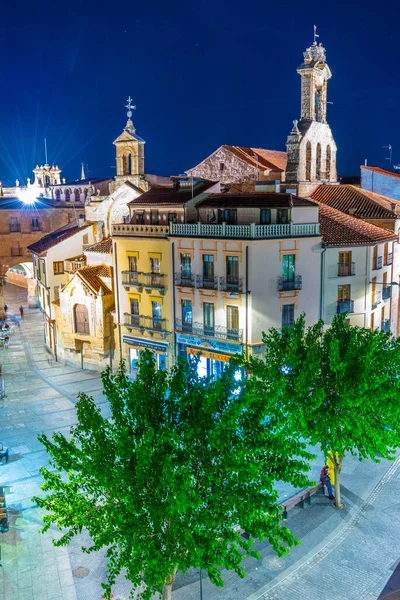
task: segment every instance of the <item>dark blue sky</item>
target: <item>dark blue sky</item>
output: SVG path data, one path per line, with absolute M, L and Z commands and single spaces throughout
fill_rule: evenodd
M 133 119 L 139 133 L 146 141 L 146 172 L 168 175 L 182 173 L 224 143 L 283 150 L 293 119 L 299 117 L 300 87 L 296 68 L 302 60 L 302 52 L 312 42 L 313 24 L 317 24 L 333 76 L 329 83 L 328 99 L 335 104 L 328 106 L 328 118 L 338 145 L 338 170 L 341 175 L 358 174 L 360 164 L 368 157 L 368 164 L 387 167 L 385 144 L 392 143 L 394 163 L 400 162 L 400 123 L 398 107 L 400 94 L 398 26 L 398 9 L 394 1 L 370 2 L 339 1 L 327 3 L 259 1 L 247 2 L 232 0 L 112 2 L 55 2 L 23 0 L 19 2 L 3 2 L 0 26 L 0 68 L 2 88 L 0 99 L 0 179 L 9 184 L 17 177 L 24 181 L 36 163 L 44 163 L 43 138 L 47 138 L 50 162 L 58 163 L 67 179 L 79 178 L 81 161 L 88 163 L 91 177 L 114 175 L 114 141 L 126 122 L 124 104 L 129 93 L 137 106 Z

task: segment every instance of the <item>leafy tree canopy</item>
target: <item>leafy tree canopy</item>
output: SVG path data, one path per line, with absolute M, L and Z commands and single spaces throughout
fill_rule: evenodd
M 33 499 L 45 510 L 43 532 L 54 523 L 64 534 L 54 545 L 67 545 L 72 537 L 87 529 L 93 542 L 88 553 L 107 546 L 108 580 L 103 586 L 108 595 L 118 574 L 123 571 L 136 589 L 142 584 L 140 597 L 147 600 L 157 591 L 169 599 L 176 570 L 186 571 L 189 567 L 202 567 L 215 585 L 222 585 L 221 568 L 234 570 L 240 577 L 246 576 L 241 563 L 246 556 L 259 557 L 252 547 L 254 538 L 268 539 L 277 554 L 284 555 L 297 542 L 289 530 L 281 525 L 281 511 L 274 485 L 277 480 L 289 481 L 298 488 L 310 484 L 305 474 L 311 455 L 305 451 L 305 444 L 296 439 L 287 420 L 272 415 L 267 423 L 265 416 L 265 401 L 253 386 L 235 381 L 235 365 L 231 365 L 217 381 L 211 382 L 198 378 L 194 369 L 181 362 L 168 373 L 156 370 L 152 353 L 146 352 L 142 355 L 139 375 L 134 383 L 126 377 L 123 362 L 114 376 L 107 369 L 102 375 L 104 391 L 111 408 L 111 419 L 104 418 L 91 397 L 81 393 L 77 405 L 78 424 L 71 430 L 71 440 L 58 433 L 50 439 L 45 435 L 39 436 L 50 457 L 54 471 L 42 467 L 44 498 Z M 248 541 L 241 537 L 240 528 L 251 534 Z

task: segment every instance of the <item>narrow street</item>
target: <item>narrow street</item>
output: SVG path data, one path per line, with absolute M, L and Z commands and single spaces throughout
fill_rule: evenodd
M 4 290 L 10 314 L 18 314 L 20 303 L 26 307 L 21 327 L 14 326 L 9 348 L 0 350 L 6 396 L 0 403 L 0 441 L 10 448 L 9 463 L 0 465 L 0 483 L 5 489 L 10 521 L 10 532 L 1 535 L 0 600 L 101 600 L 100 583 L 106 572 L 104 552 L 88 555 L 80 550 L 86 538 L 74 539 L 69 548 L 54 548 L 50 540 L 58 534 L 53 530 L 44 535 L 36 534 L 41 525 L 41 516 L 31 500 L 32 496 L 41 494 L 39 468 L 47 463 L 47 456 L 37 438 L 38 433 L 67 432 L 76 419 L 75 406 L 77 393 L 82 390 L 92 395 L 104 414 L 109 415 L 99 373 L 57 364 L 44 348 L 42 315 L 38 309 L 27 309 L 24 290 L 8 284 Z M 225 588 L 213 587 L 203 573 L 203 598 L 209 600 L 318 600 L 324 591 L 335 600 L 360 600 L 376 598 L 400 558 L 399 461 L 376 464 L 369 461 L 360 462 L 350 457 L 345 460 L 342 479 L 345 509 L 338 512 L 324 496 L 315 496 L 310 506 L 294 509 L 289 513 L 288 526 L 303 543 L 283 558 L 278 558 L 265 542 L 257 544 L 263 560 L 245 560 L 248 577 L 242 580 L 232 573 L 224 573 Z M 191 570 L 175 580 L 173 600 L 199 600 L 199 571 Z M 131 587 L 122 576 L 115 585 L 114 600 L 127 600 Z M 318 457 L 312 466 L 311 477 L 317 478 L 322 458 Z M 278 487 L 281 495 L 290 495 L 295 491 L 283 484 Z

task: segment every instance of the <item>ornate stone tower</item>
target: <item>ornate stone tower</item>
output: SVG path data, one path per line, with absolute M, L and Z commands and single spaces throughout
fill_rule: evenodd
M 301 116 L 299 121 L 294 121 L 294 126 L 286 142 L 288 156 L 285 179 L 287 188 L 295 188 L 299 196 L 307 196 L 322 183 L 337 184 L 336 159 L 337 147 L 330 128 L 326 121 L 327 115 L 327 83 L 331 76 L 331 72 L 326 62 L 325 48 L 314 39 L 314 43 L 304 52 L 304 60 L 297 70 L 301 77 Z
M 33 170 L 34 176 L 34 181 L 33 185 L 44 188 L 54 185 L 59 185 L 61 182 L 60 176 L 61 174 L 61 169 L 57 166 L 51 166 L 47 164 L 41 166 L 37 165 Z
M 131 104 L 132 100 L 129 96 L 127 106 L 128 110 L 127 114 L 128 118 L 126 125 L 121 135 L 113 142 L 116 147 L 116 187 L 127 181 L 129 181 L 139 188 L 144 188 L 144 147 L 145 141 L 138 135 L 131 119 L 132 111 L 136 107 Z

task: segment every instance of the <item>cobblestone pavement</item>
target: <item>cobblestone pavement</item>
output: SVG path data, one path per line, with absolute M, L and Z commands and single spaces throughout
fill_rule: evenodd
M 44 535 L 37 534 L 42 518 L 30 498 L 41 493 L 39 468 L 47 462 L 47 456 L 37 438 L 39 432 L 68 432 L 75 419 L 76 394 L 82 390 L 92 395 L 104 414 L 109 415 L 98 373 L 55 363 L 44 349 L 42 316 L 39 311 L 26 308 L 22 327 L 13 329 L 9 350 L 0 350 L 0 356 L 6 387 L 6 399 L 0 402 L 0 441 L 10 447 L 9 465 L 0 465 L 0 485 L 5 485 L 11 525 L 9 532 L 0 536 L 2 554 L 0 574 L 0 600 L 101 600 L 101 584 L 106 572 L 104 552 L 89 555 L 82 553 L 81 546 L 88 541 L 84 535 L 74 539 L 69 548 L 54 548 L 50 540 L 58 534 L 53 530 Z M 209 600 L 260 600 L 275 599 L 318 600 L 325 593 L 333 600 L 371 600 L 377 597 L 400 557 L 400 520 L 399 501 L 400 477 L 397 464 L 384 461 L 378 465 L 349 458 L 345 463 L 342 476 L 345 510 L 336 511 L 325 497 L 317 495 L 309 506 L 292 510 L 289 514 L 288 526 L 302 543 L 285 558 L 277 558 L 266 543 L 258 543 L 262 561 L 245 560 L 248 577 L 242 580 L 232 573 L 224 573 L 225 588 L 214 588 L 203 574 L 203 598 Z M 199 600 L 199 572 L 191 569 L 186 575 L 179 574 L 174 584 L 173 600 Z M 10 312 L 16 312 L 24 297 L 22 290 L 7 284 L 6 299 Z M 121 576 L 113 590 L 115 600 L 127 600 L 131 586 Z M 322 457 L 318 456 L 312 465 L 310 477 L 317 479 Z M 289 496 L 295 491 L 285 484 L 278 484 L 280 497 Z

